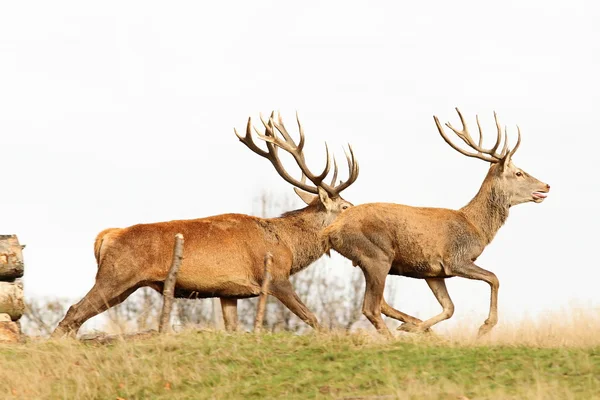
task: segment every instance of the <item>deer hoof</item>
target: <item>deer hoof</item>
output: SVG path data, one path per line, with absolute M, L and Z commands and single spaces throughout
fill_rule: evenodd
M 479 339 L 487 336 L 493 327 L 493 325 L 483 324 L 479 329 L 477 337 Z
M 415 333 L 423 332 L 419 328 L 419 326 L 414 324 L 410 322 L 404 322 L 396 329 L 399 331 Z
M 399 331 L 414 333 L 418 333 L 431 334 L 434 332 L 430 329 L 432 328 L 423 329 L 421 324 L 417 325 L 409 322 L 404 322 L 396 329 Z

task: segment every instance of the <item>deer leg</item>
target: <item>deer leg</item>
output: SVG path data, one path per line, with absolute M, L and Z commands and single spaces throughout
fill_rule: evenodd
M 382 313 L 388 317 L 395 319 L 403 323 L 396 329 L 402 331 L 415 331 L 414 328 L 424 322 L 418 318 L 411 316 L 400 311 L 392 307 L 383 299 L 381 305 L 381 309 Z M 424 332 L 429 333 L 431 329 L 427 328 Z
M 382 298 L 381 307 L 381 312 L 388 317 L 395 319 L 404 323 L 408 323 L 410 324 L 417 325 L 423 322 L 423 321 L 417 318 L 404 313 L 392 307 Z
M 398 329 L 402 331 L 413 332 L 422 332 L 429 331 L 432 326 L 442 321 L 450 318 L 454 312 L 454 305 L 448 293 L 444 278 L 429 278 L 425 280 L 443 309 L 443 312 L 419 324 L 415 325 L 403 324 Z
M 238 319 L 237 308 L 237 298 L 220 298 L 221 305 L 223 316 L 224 323 L 226 331 L 231 332 L 237 330 Z
M 498 313 L 497 309 L 498 305 L 498 299 L 499 281 L 495 274 L 491 272 L 479 267 L 473 263 L 469 263 L 458 267 L 452 267 L 451 272 L 456 276 L 463 277 L 468 279 L 484 281 L 490 285 L 491 292 L 490 297 L 490 305 L 489 314 L 483 325 L 479 328 L 478 336 L 480 337 L 488 333 L 498 322 Z
M 52 334 L 51 337 L 75 336 L 80 327 L 89 319 L 114 306 L 122 302 L 139 287 L 138 286 L 128 287 L 114 287 L 106 280 L 96 280 L 95 284 L 82 300 L 70 307 L 67 313 Z
M 297 295 L 290 281 L 286 279 L 287 280 L 272 281 L 268 292 L 274 296 L 291 311 L 303 321 L 316 330 L 323 330 L 323 327 L 319 323 L 315 315 L 308 309 Z
M 360 263 L 360 266 L 363 271 L 365 278 L 366 287 L 363 305 L 363 313 L 368 320 L 372 323 L 379 333 L 392 337 L 390 330 L 385 324 L 381 315 L 382 311 L 383 294 L 385 286 L 385 280 L 391 266 L 387 262 L 369 261 Z

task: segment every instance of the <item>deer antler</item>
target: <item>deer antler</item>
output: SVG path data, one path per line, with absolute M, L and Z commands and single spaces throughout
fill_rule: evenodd
M 300 141 L 296 144 L 287 130 L 280 115 L 273 112 L 267 122 L 261 116 L 261 120 L 265 128 L 265 133 L 261 134 L 252 124 L 249 117 L 245 136 L 240 135 L 234 130 L 239 139 L 252 151 L 269 160 L 283 179 L 302 190 L 314 194 L 318 194 L 318 187 L 324 189 L 331 197 L 335 197 L 354 182 L 358 178 L 359 167 L 350 145 L 350 156 L 346 153 L 349 171 L 348 181 L 342 182 L 334 187 L 338 172 L 337 162 L 333 159 L 334 169 L 333 178 L 330 186 L 323 181 L 329 173 L 331 168 L 331 159 L 327 143 L 325 143 L 326 153 L 326 165 L 322 172 L 317 175 L 313 174 L 306 165 L 303 149 L 305 141 L 304 131 L 297 114 L 297 121 L 299 129 Z M 302 173 L 300 182 L 286 172 L 279 158 L 278 153 L 279 148 L 289 153 L 294 158 Z M 266 142 L 267 151 L 263 150 L 253 142 L 252 128 L 259 138 Z M 306 183 L 306 178 L 316 186 L 311 186 Z M 276 132 L 280 133 L 283 138 L 279 137 Z
M 493 147 L 489 149 L 482 148 L 483 136 L 482 131 L 478 116 L 476 118 L 478 128 L 479 138 L 478 143 L 475 143 L 468 130 L 464 117 L 458 108 L 456 110 L 462 123 L 462 130 L 456 130 L 448 121 L 445 125 L 449 128 L 464 142 L 471 148 L 477 152 L 473 153 L 461 148 L 452 142 L 446 134 L 437 116 L 433 116 L 439 132 L 445 141 L 453 148 L 462 154 L 467 156 L 476 158 L 493 163 L 497 163 L 506 157 L 510 159 L 519 147 L 521 140 L 520 128 L 517 125 L 518 135 L 518 139 L 517 143 L 513 149 L 509 151 L 508 146 L 508 141 L 507 128 L 504 129 L 504 143 L 502 151 L 498 154 L 497 151 L 502 141 L 503 132 L 496 113 L 494 111 L 494 116 L 497 129 L 497 138 Z

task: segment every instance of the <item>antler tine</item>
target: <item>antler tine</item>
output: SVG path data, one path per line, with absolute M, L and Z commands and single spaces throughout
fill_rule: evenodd
M 304 131 L 301 123 L 299 118 L 298 111 L 296 111 L 296 117 L 299 130 L 300 140 L 297 146 L 300 152 L 303 149 L 305 140 Z
M 304 158 L 302 151 L 304 144 L 304 132 L 299 120 L 298 121 L 299 126 L 300 130 L 300 141 L 297 145 L 285 127 L 280 113 L 273 111 L 269 119 L 269 123 L 265 122 L 261 114 L 261 120 L 266 129 L 271 121 L 272 121 L 273 126 L 281 133 L 287 146 L 279 146 L 285 149 L 290 152 L 294 149 Z M 276 133 L 274 129 L 270 129 L 273 137 L 276 137 Z M 275 116 L 278 116 L 276 121 Z
M 521 142 L 521 132 L 519 127 L 517 124 L 518 135 L 518 139 L 516 144 L 514 148 L 510 151 L 509 156 L 509 158 L 513 158 L 512 157 L 519 147 Z
M 254 142 L 252 138 L 252 130 L 253 126 L 251 121 L 251 117 L 249 117 L 248 120 L 246 132 L 246 136 L 242 136 L 238 133 L 236 128 L 234 128 L 234 131 L 239 140 L 246 145 L 249 149 L 263 157 L 267 157 L 268 153 L 257 146 Z
M 497 150 L 501 142 L 502 138 L 502 130 L 497 115 L 497 114 L 494 110 L 494 117 L 497 129 L 497 137 L 495 145 L 490 149 L 491 154 L 496 154 L 496 150 Z
M 349 175 L 348 179 L 345 182 L 341 181 L 339 185 L 333 188 L 335 195 L 337 195 L 348 187 L 355 182 L 358 176 L 359 172 L 359 166 L 354 153 L 352 146 L 348 143 L 349 155 L 347 151 L 345 153 L 348 165 Z
M 504 143 L 503 148 L 500 154 L 500 156 L 499 158 L 501 159 L 505 157 L 508 151 L 508 139 L 507 128 L 505 125 L 504 134 Z
M 270 125 L 270 122 L 273 118 L 274 120 L 275 112 L 276 111 L 272 111 L 268 121 L 266 123 L 263 117 L 262 113 L 259 113 L 259 116 L 262 123 L 265 128 L 266 137 L 267 135 L 275 136 L 275 132 L 274 131 Z M 260 135 L 260 133 L 256 129 L 255 127 L 255 131 Z
M 322 173 L 314 178 L 314 180 L 311 179 L 318 187 L 329 173 L 331 165 L 330 155 L 327 143 L 325 141 L 326 155 L 326 164 L 324 169 Z
M 481 148 L 483 144 L 483 137 L 482 130 L 478 116 L 477 114 L 476 116 L 476 120 L 478 128 L 479 138 L 478 146 Z
M 330 185 L 331 186 L 333 187 L 334 186 L 337 179 L 338 173 L 338 167 L 337 162 L 334 156 L 333 160 L 334 164 L 334 171 L 332 179 Z
M 283 121 L 280 113 L 277 113 L 277 122 L 273 117 L 274 123 L 274 124 L 277 129 L 283 136 L 286 142 L 290 143 L 292 145 L 297 148 L 298 148 L 291 136 L 288 132 L 283 123 Z
M 450 122 L 447 122 L 445 125 L 453 131 L 460 138 L 468 145 L 473 148 L 479 152 L 482 150 L 476 146 L 474 141 L 470 135 L 468 131 L 466 123 L 464 118 L 462 114 L 458 108 L 455 108 L 458 114 L 462 125 L 462 131 L 459 131 L 452 126 Z

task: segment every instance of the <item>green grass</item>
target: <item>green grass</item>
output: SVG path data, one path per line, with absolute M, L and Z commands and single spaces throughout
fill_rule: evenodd
M 308 398 L 367 398 L 378 395 L 393 398 L 485 399 L 490 398 L 511 399 L 538 398 L 543 399 L 600 398 L 600 347 L 540 348 L 522 346 L 453 344 L 422 337 L 409 337 L 388 341 L 364 335 L 314 335 L 296 336 L 289 334 L 229 334 L 209 332 L 188 332 L 180 334 L 106 345 L 83 344 L 72 340 L 39 342 L 0 346 L 0 398 L 128 399 L 265 398 L 303 399 Z

